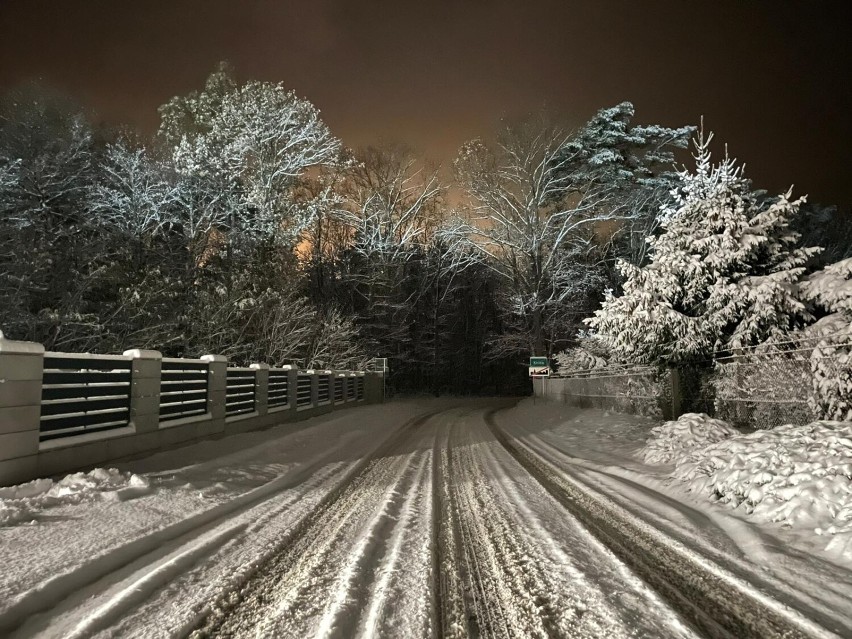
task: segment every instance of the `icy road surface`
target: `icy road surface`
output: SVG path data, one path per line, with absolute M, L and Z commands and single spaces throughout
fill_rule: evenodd
M 729 534 L 734 525 L 724 524 L 661 490 L 630 461 L 631 433 L 649 425 L 633 419 L 625 432 L 594 441 L 551 420 L 553 407 L 495 400 L 418 400 L 344 411 L 306 422 L 195 445 L 122 466 L 150 482 L 150 493 L 116 499 L 107 493 L 35 513 L 33 521 L 0 528 L 0 637 L 533 637 L 852 636 L 852 571 L 801 550 L 766 550 L 778 540 L 755 533 Z M 779 565 L 759 567 L 765 557 Z

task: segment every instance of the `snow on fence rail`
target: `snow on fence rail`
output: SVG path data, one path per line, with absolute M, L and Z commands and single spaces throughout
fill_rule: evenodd
M 271 368 L 265 364 L 252 364 L 249 368 L 228 366 L 226 357 L 210 354 L 198 359 L 163 358 L 158 351 L 128 350 L 122 355 L 102 355 L 47 352 L 40 344 L 7 340 L 0 332 L 0 485 L 18 483 L 37 478 L 99 465 L 120 458 L 171 448 L 175 445 L 216 435 L 261 428 L 334 410 L 354 399 L 371 403 L 384 401 L 382 373 L 356 373 L 349 371 L 298 371 L 290 366 Z

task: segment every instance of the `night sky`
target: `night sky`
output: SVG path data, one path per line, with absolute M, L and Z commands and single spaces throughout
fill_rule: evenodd
M 812 201 L 852 205 L 849 153 L 852 148 L 852 17 L 844 2 L 629 0 L 488 2 L 481 0 L 426 2 L 347 0 L 258 1 L 176 0 L 143 2 L 0 0 L 0 91 L 35 77 L 69 94 L 110 123 L 129 123 L 151 134 L 157 127 L 157 107 L 171 96 L 198 88 L 219 60 L 229 59 L 241 79 L 279 80 L 316 104 L 333 130 L 350 146 L 400 140 L 437 161 L 448 162 L 465 139 L 493 132 L 501 117 L 514 118 L 545 106 L 577 125 L 600 108 L 628 99 L 636 104 L 638 122 L 677 125 L 697 122 L 701 114 L 719 142 L 727 141 L 732 154 L 745 162 L 756 186 L 779 191 L 795 183 L 795 194 L 810 193 Z

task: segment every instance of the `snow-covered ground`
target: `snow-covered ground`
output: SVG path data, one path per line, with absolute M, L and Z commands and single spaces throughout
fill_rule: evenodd
M 706 465 L 723 464 L 718 453 L 723 444 L 708 444 L 709 440 L 724 442 L 734 431 L 710 419 L 706 425 L 716 427 L 713 435 L 701 431 L 697 419 L 688 417 L 664 430 L 651 418 L 575 408 L 541 400 L 525 400 L 514 408 L 497 414 L 497 421 L 533 451 L 561 469 L 590 492 L 613 502 L 672 540 L 694 551 L 697 555 L 728 570 L 732 576 L 756 586 L 781 601 L 845 635 L 852 627 L 852 557 L 813 526 L 793 526 L 752 515 L 746 508 L 734 509 L 717 499 L 708 476 L 692 467 L 692 486 L 676 475 L 676 464 L 649 464 L 644 459 L 702 459 Z M 748 437 L 758 441 L 772 437 L 770 433 L 756 433 Z M 742 464 L 741 449 L 728 456 Z M 706 489 L 697 490 L 699 482 Z M 680 469 L 686 473 L 686 462 Z
M 688 490 L 697 496 L 704 496 L 744 514 L 753 521 L 772 522 L 805 533 L 812 531 L 819 539 L 814 539 L 816 546 L 823 546 L 827 552 L 852 563 L 852 422 L 822 421 L 799 425 L 785 425 L 769 430 L 742 435 L 724 423 L 701 414 L 689 414 L 655 428 L 645 447 L 646 462 L 660 459 L 661 444 L 665 451 L 664 460 L 676 464 L 672 475 L 685 483 Z M 670 446 L 672 440 L 680 441 L 680 446 Z
M 826 634 L 810 621 L 844 636 L 852 630 L 852 563 L 813 544 L 812 537 L 753 520 L 685 489 L 686 484 L 671 476 L 673 466 L 646 464 L 641 451 L 655 423 L 649 419 L 576 409 L 541 401 L 417 399 L 335 413 L 300 423 L 193 445 L 107 469 L 0 490 L 0 637 L 391 636 L 494 636 L 674 637 L 695 635 L 676 610 L 594 535 L 495 438 L 491 423 L 596 499 L 618 508 L 726 582 L 819 636 Z
M 96 471 L 94 477 L 108 474 L 114 479 L 80 491 L 80 497 L 50 500 L 39 494 L 47 481 L 16 490 L 5 489 L 3 504 L 15 512 L 15 525 L 0 528 L 0 637 L 23 622 L 15 636 L 73 637 L 90 635 L 107 627 L 114 636 L 168 636 L 196 623 L 196 614 L 222 591 L 230 587 L 278 545 L 292 527 L 346 476 L 347 471 L 408 420 L 447 404 L 413 401 L 366 407 L 320 417 L 313 420 L 196 444 L 121 465 L 122 475 Z M 141 480 L 151 485 L 146 494 L 123 500 L 115 497 L 121 477 L 127 485 Z M 55 487 L 86 481 L 60 480 Z

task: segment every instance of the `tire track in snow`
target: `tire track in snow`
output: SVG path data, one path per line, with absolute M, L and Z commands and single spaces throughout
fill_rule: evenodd
M 494 436 L 527 471 L 596 537 L 662 596 L 705 636 L 731 638 L 776 638 L 797 639 L 812 636 L 834 636 L 789 610 L 783 613 L 771 604 L 776 603 L 745 588 L 739 588 L 719 570 L 700 563 L 681 548 L 665 543 L 624 512 L 591 496 L 557 469 L 523 444 L 507 435 L 494 421 L 495 410 L 486 414 L 486 420 Z
M 518 549 L 528 560 L 524 562 L 529 577 L 524 583 L 529 595 L 538 605 L 537 609 L 550 636 L 592 637 L 642 636 L 690 637 L 694 635 L 656 594 L 630 572 L 616 557 L 573 518 L 552 514 L 563 509 L 497 442 L 491 441 L 482 446 L 484 465 L 492 478 L 493 491 L 506 513 L 506 521 L 516 520 L 515 534 L 525 542 L 518 544 Z
M 803 583 L 802 578 L 814 558 L 803 553 L 794 555 L 798 563 L 790 565 L 791 550 L 787 548 L 783 558 L 764 551 L 740 561 L 741 545 L 732 535 L 730 527 L 745 528 L 745 534 L 758 537 L 761 543 L 770 548 L 782 542 L 758 529 L 753 529 L 726 514 L 720 522 L 702 511 L 680 502 L 666 493 L 572 456 L 555 443 L 524 428 L 523 441 L 530 450 L 567 474 L 588 492 L 600 494 L 634 516 L 713 562 L 721 564 L 740 580 L 754 585 L 781 602 L 786 602 L 798 611 L 830 630 L 842 635 L 852 635 L 848 614 L 844 614 L 844 606 L 849 599 L 849 587 L 843 587 L 842 574 L 834 573 L 832 564 L 823 564 L 823 580 L 812 578 Z M 678 523 L 678 517 L 683 517 L 689 525 L 704 529 L 724 526 L 718 533 L 721 541 L 729 541 L 739 554 L 733 558 L 717 548 L 703 537 L 692 534 L 687 524 Z M 761 565 L 780 560 L 785 561 L 784 572 L 772 572 L 772 579 L 768 579 Z M 645 510 L 646 498 L 652 499 L 661 513 Z M 822 599 L 815 599 L 810 596 L 809 586 L 820 590 Z M 834 606 L 827 602 L 826 592 L 832 593 Z M 621 490 L 613 490 L 612 485 L 619 485 Z
M 433 612 L 436 636 L 446 639 L 461 639 L 470 635 L 467 620 L 468 616 L 460 568 L 463 559 L 459 533 L 453 511 L 449 483 L 450 454 L 448 441 L 451 427 L 447 425 L 436 438 L 432 454 L 433 504 L 432 538 L 433 548 L 432 568 L 433 574 Z
M 36 635 L 46 637 L 90 636 L 116 622 L 146 603 L 147 599 L 183 574 L 204 563 L 225 547 L 295 506 L 299 497 L 289 492 L 309 480 L 318 482 L 317 491 L 327 485 L 326 494 L 340 488 L 363 466 L 363 459 L 348 468 L 328 463 L 338 452 L 332 446 L 328 451 L 307 465 L 293 470 L 234 498 L 119 547 L 68 573 L 59 575 L 27 594 L 0 615 L 0 636 L 28 637 Z M 377 455 L 414 424 L 426 420 L 436 410 L 410 419 L 393 429 L 374 446 L 372 456 Z M 257 510 L 259 514 L 254 520 L 250 516 Z
M 273 636 L 350 636 L 358 632 L 368 634 L 394 620 L 408 625 L 407 633 L 431 635 L 430 585 L 415 577 L 431 572 L 432 456 L 435 428 L 426 424 L 443 410 L 434 412 L 413 421 L 376 454 L 362 461 L 356 474 L 301 523 L 281 552 L 260 568 L 241 590 L 220 603 L 194 634 L 198 636 L 242 636 L 248 633 Z M 405 571 L 395 569 L 404 555 L 407 562 L 420 561 L 423 565 L 420 571 L 407 565 Z
M 320 469 L 327 462 L 324 457 L 307 466 L 277 478 L 241 495 L 117 548 L 93 561 L 47 582 L 40 588 L 29 593 L 0 616 L 0 632 L 10 632 L 20 626 L 13 636 L 27 636 L 46 631 L 48 636 L 64 637 L 70 632 L 83 636 L 97 631 L 143 600 L 142 594 L 152 592 L 173 578 L 178 568 L 185 568 L 213 554 L 246 527 L 241 524 L 231 524 L 243 514 L 265 503 L 272 503 L 283 492 L 298 485 Z M 105 595 L 107 599 L 92 613 L 85 611 L 74 621 L 74 611 L 89 598 Z M 129 586 L 110 593 L 134 572 L 139 575 Z M 273 515 L 292 505 L 292 499 L 276 506 Z M 56 624 L 56 618 L 70 616 L 72 620 Z
M 461 569 L 471 598 L 469 634 L 493 637 L 627 637 L 640 636 L 693 637 L 693 633 L 656 596 L 568 515 L 556 501 L 493 439 L 480 410 L 453 433 L 450 449 L 452 460 L 454 511 L 459 519 L 464 552 Z

